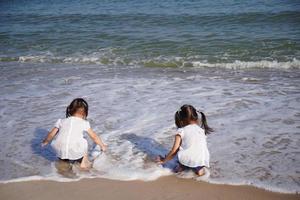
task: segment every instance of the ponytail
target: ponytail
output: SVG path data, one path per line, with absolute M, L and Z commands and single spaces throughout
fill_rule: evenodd
M 197 110 L 191 105 L 186 104 L 182 106 L 181 107 L 177 112 L 176 112 L 174 117 L 175 119 L 175 123 L 178 129 L 186 126 L 192 123 L 193 122 L 197 122 L 197 124 L 199 124 L 199 120 L 198 113 L 201 114 L 201 128 L 203 128 L 205 132 L 205 135 L 207 135 L 215 131 L 210 127 L 208 126 L 205 114 L 202 112 Z
M 208 126 L 205 114 L 203 112 L 199 111 L 196 111 L 201 114 L 201 128 L 203 128 L 205 132 L 205 135 L 207 135 L 214 131 L 213 129 Z
M 66 111 L 66 118 L 67 118 L 71 116 L 70 110 L 70 106 L 71 105 L 67 106 Z

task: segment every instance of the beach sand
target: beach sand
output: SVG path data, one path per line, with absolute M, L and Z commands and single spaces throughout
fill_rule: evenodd
M 14 199 L 30 200 L 41 199 L 46 200 L 61 199 L 59 200 L 76 199 L 106 199 L 110 200 L 117 199 L 129 199 L 133 200 L 138 199 L 148 200 L 161 199 L 165 200 L 169 199 L 176 200 L 182 199 L 187 200 L 198 199 L 213 200 L 220 199 L 241 200 L 243 199 L 248 200 L 253 199 L 258 200 L 262 199 L 267 200 L 276 200 L 282 199 L 286 200 L 291 199 L 300 199 L 300 194 L 283 194 L 268 191 L 249 186 L 241 186 L 219 185 L 211 184 L 188 179 L 180 179 L 173 176 L 160 178 L 159 180 L 147 182 L 141 181 L 118 181 L 95 178 L 96 179 L 85 179 L 75 182 L 36 181 L 20 182 L 0 184 L 0 199 L 7 200 L 16 200 Z

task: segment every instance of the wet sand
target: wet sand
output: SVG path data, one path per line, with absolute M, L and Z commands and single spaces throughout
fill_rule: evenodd
M 62 200 L 75 199 L 105 199 L 109 200 L 120 199 L 144 200 L 163 199 L 169 199 L 176 200 L 183 199 L 187 200 L 200 199 L 212 200 L 221 199 L 239 200 L 243 199 L 248 200 L 252 199 L 259 200 L 276 200 L 282 199 L 286 200 L 293 199 L 300 199 L 300 194 L 282 194 L 268 191 L 249 186 L 240 186 L 218 185 L 201 182 L 197 182 L 189 179 L 181 179 L 171 176 L 169 177 L 165 177 L 158 180 L 149 182 L 139 181 L 118 181 L 95 178 L 96 179 L 85 179 L 75 182 L 36 181 L 21 182 L 2 184 L 0 184 L 0 199 L 6 199 L 15 200 L 19 199 L 26 200 L 49 200 L 58 199 Z

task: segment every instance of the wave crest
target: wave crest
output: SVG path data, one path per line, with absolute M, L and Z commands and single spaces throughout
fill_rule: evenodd
M 250 69 L 254 68 L 261 69 L 265 68 L 274 69 L 300 69 L 300 60 L 295 58 L 289 61 L 279 61 L 275 60 L 271 61 L 266 60 L 254 61 L 245 61 L 237 60 L 229 62 L 208 62 L 204 60 L 199 59 L 199 56 L 189 57 L 165 57 L 161 56 L 148 59 L 131 58 L 126 56 L 117 56 L 112 53 L 109 54 L 105 53 L 103 55 L 91 54 L 92 55 L 70 56 L 64 56 L 42 55 L 33 55 L 14 57 L 0 57 L 0 62 L 22 62 L 45 63 L 56 63 L 79 64 L 93 64 L 103 66 L 116 66 L 153 67 L 179 67 L 212 68 L 239 69 Z

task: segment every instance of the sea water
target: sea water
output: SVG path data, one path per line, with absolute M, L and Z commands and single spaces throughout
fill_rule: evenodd
M 171 169 L 175 164 L 175 160 L 162 167 L 153 162 L 156 156 L 166 154 L 171 147 L 176 133 L 174 114 L 182 104 L 191 104 L 206 113 L 209 125 L 215 129 L 214 133 L 208 136 L 208 144 L 211 157 L 211 167 L 200 180 L 209 182 L 242 185 L 252 185 L 274 191 L 293 193 L 300 191 L 300 60 L 300 22 L 299 3 L 291 1 L 254 1 L 241 3 L 230 1 L 137 1 L 88 1 L 84 3 L 77 1 L 52 1 L 47 3 L 39 1 L 20 1 L 0 2 L 0 164 L 0 181 L 5 182 L 38 179 L 46 179 L 64 181 L 74 181 L 84 177 L 101 177 L 119 180 L 154 180 L 162 176 L 171 175 Z M 74 177 L 67 177 L 58 173 L 56 156 L 50 145 L 43 150 L 39 144 L 58 118 L 64 118 L 66 106 L 76 97 L 84 97 L 90 106 L 88 119 L 94 129 L 108 145 L 108 151 L 102 154 L 88 137 L 90 158 L 94 159 L 94 168 L 89 172 L 75 171 Z M 189 173 L 182 173 L 179 177 L 200 179 Z

